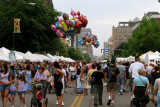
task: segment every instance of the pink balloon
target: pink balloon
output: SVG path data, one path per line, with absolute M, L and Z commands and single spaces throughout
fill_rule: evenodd
M 63 33 L 60 32 L 59 37 L 62 38 L 63 38 Z
M 61 24 L 62 23 L 62 19 L 60 18 L 58 18 L 58 22 Z
M 56 35 L 60 35 L 60 31 L 58 29 L 56 33 L 58 34 Z
M 70 21 L 68 20 L 66 20 L 66 25 L 69 26 L 70 25 Z
M 71 10 L 71 14 L 72 16 L 76 16 L 76 12 L 73 10 Z
M 57 32 L 57 29 L 55 25 L 51 25 L 51 29 L 56 32 Z

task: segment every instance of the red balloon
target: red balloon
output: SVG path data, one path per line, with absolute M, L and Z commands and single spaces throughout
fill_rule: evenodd
M 82 22 L 81 21 L 77 21 L 76 23 L 76 27 L 80 29 L 82 28 Z
M 78 10 L 77 15 L 80 16 L 80 12 Z
M 51 25 L 51 29 L 56 32 L 57 32 L 57 29 L 55 25 Z
M 82 43 L 85 45 L 86 45 L 86 42 Z

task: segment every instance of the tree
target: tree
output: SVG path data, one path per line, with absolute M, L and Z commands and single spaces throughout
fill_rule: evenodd
M 134 55 L 134 56 L 136 55 L 140 55 L 149 51 L 160 51 L 160 27 L 158 23 L 153 18 L 149 19 L 144 18 L 140 23 L 138 27 L 133 31 L 132 35 L 133 35 L 131 39 L 129 39 L 127 43 L 126 42 L 124 46 L 125 50 L 123 51 L 123 55 L 127 57 L 127 56 Z
M 61 13 L 52 8 L 44 3 L 44 0 L 1 0 L 0 3 L 1 8 L 0 9 L 0 18 L 1 16 L 0 25 L 0 47 L 4 46 L 5 47 L 9 49 L 12 49 L 12 45 L 13 25 L 13 19 L 16 18 L 20 18 L 21 20 L 21 33 L 19 34 L 15 34 L 14 39 L 15 37 L 15 49 L 19 51 L 25 52 L 27 51 L 43 53 L 44 52 L 50 52 L 53 54 L 57 53 L 55 52 L 60 52 L 61 55 L 67 56 L 65 47 L 61 42 L 59 38 L 57 38 L 57 35 L 51 30 L 50 25 L 56 22 L 57 18 Z M 35 6 L 29 5 L 29 2 L 33 2 L 37 4 Z

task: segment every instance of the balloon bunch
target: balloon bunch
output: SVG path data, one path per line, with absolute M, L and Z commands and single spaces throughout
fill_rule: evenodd
M 78 40 L 78 43 L 83 46 L 87 46 L 87 47 L 92 45 L 96 48 L 98 48 L 100 44 L 96 35 L 92 35 L 89 33 L 86 34 L 86 35 L 81 38 L 83 39 Z
M 66 38 L 66 36 L 70 36 L 71 38 L 75 38 L 73 37 L 77 35 L 75 34 L 79 34 L 81 29 L 81 28 L 85 28 L 87 26 L 88 22 L 87 17 L 79 13 L 81 12 L 77 11 L 79 12 L 75 12 L 74 10 L 71 10 L 71 13 L 72 17 L 73 18 L 69 19 L 69 15 L 67 13 L 63 13 L 62 18 L 63 16 L 63 19 L 59 18 L 57 22 L 56 21 L 55 25 L 51 25 L 51 29 L 56 32 L 57 35 L 61 38 Z

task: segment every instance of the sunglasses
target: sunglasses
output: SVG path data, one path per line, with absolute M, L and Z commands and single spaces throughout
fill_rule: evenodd
M 64 65 L 60 65 L 58 66 L 62 66 Z

